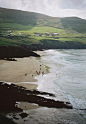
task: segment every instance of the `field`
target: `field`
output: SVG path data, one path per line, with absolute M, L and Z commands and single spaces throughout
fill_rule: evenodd
M 62 42 L 63 43 L 66 44 L 70 42 L 75 42 L 79 43 L 86 44 L 86 20 L 81 19 L 76 17 L 60 18 L 51 17 L 41 14 L 29 12 L 27 12 L 16 10 L 12 10 L 8 9 L 0 8 L 1 13 L 0 16 L 0 46 L 18 46 L 20 47 L 24 45 L 26 46 L 37 45 L 41 45 L 46 47 L 48 45 L 50 49 L 50 45 L 57 46 L 58 46 L 58 43 L 63 46 Z M 58 36 L 52 36 L 51 33 L 58 33 Z M 50 35 L 45 35 L 45 32 L 48 32 L 49 34 Z M 36 36 L 37 33 L 39 33 L 39 36 Z

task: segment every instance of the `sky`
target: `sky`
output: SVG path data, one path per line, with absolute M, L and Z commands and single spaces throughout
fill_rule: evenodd
M 26 11 L 28 11 L 40 13 L 51 16 L 56 17 L 74 17 L 74 16 L 84 19 L 86 19 L 86 0 L 0 0 L 0 7 L 12 9 L 16 9 Z

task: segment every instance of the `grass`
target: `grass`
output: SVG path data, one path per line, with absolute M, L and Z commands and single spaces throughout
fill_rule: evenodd
M 17 33 L 29 34 L 34 35 L 34 33 L 41 33 L 45 34 L 45 32 L 53 33 L 53 32 L 61 34 L 66 34 L 65 30 L 61 29 L 59 29 L 52 27 L 45 27 L 47 26 L 43 27 L 41 27 L 37 26 L 39 27 L 35 26 L 37 27 L 32 27 L 31 29 L 24 31 L 20 30 L 22 31 L 17 31 Z
M 69 42 L 73 41 L 74 42 L 80 42 L 86 44 L 86 38 L 85 40 L 86 34 L 86 20 L 81 19 L 76 17 L 64 18 L 57 18 L 51 17 L 44 15 L 35 13 L 27 12 L 16 10 L 12 10 L 8 9 L 0 8 L 0 13 L 1 11 L 0 18 L 0 33 L 4 35 L 8 35 L 11 33 L 7 33 L 8 30 L 12 31 L 13 35 L 16 35 L 13 37 L 0 37 L 0 46 L 22 46 L 26 45 L 27 46 L 36 44 L 36 46 L 39 45 L 44 45 L 46 48 L 48 44 L 50 46 L 48 47 L 49 49 L 52 44 L 54 47 L 54 44 L 58 46 L 57 44 L 59 40 L 60 43 L 61 42 L 65 42 L 65 41 Z M 45 32 L 53 33 L 57 33 L 60 35 L 58 36 L 47 36 L 46 37 Z M 39 36 L 35 36 L 34 37 L 35 33 L 42 33 L 43 35 L 43 37 Z M 25 37 L 22 37 L 23 36 Z M 61 44 L 62 46 L 62 43 Z
M 63 36 L 62 38 L 56 37 L 47 37 L 49 36 L 45 37 L 47 36 L 42 37 L 34 36 L 24 36 L 26 37 L 19 36 L 16 36 L 12 37 L 0 37 L 0 46 L 15 46 L 28 45 L 39 44 L 37 45 L 41 44 L 39 45 L 44 44 L 47 46 L 49 44 L 53 45 L 57 45 L 58 42 L 66 42 L 64 41 L 68 42 L 72 42 L 70 41 L 75 42 L 80 42 L 84 44 L 86 44 L 86 38 L 82 38 L 68 37 L 64 38 Z
M 31 29 L 32 27 L 33 29 L 33 26 L 27 25 L 27 26 L 15 23 L 0 23 L 0 27 L 3 27 L 4 30 L 14 30 L 12 31 L 19 30 L 26 30 L 26 31 Z
M 7 28 L 8 29 L 10 28 L 12 30 L 16 30 L 14 29 L 21 30 L 26 30 L 24 31 L 30 30 L 32 33 L 33 32 L 33 28 L 34 26 L 34 31 L 39 32 L 41 28 L 41 32 L 45 32 L 45 30 L 47 31 L 54 32 L 54 31 L 59 33 L 61 34 L 65 34 L 65 31 L 71 33 L 75 34 L 78 33 L 86 34 L 86 20 L 80 18 L 74 17 L 60 18 L 56 17 L 52 17 L 41 14 L 36 13 L 32 12 L 29 12 L 17 10 L 10 9 L 0 8 L 0 27 L 2 30 Z M 40 29 L 37 27 L 41 27 Z M 45 29 L 42 27 L 46 27 Z M 32 29 L 32 31 L 31 30 L 29 29 Z
M 2 37 L 0 37 L 0 46 L 18 46 L 17 43 L 17 41 L 15 40 L 10 39 Z
M 59 41 L 64 42 L 66 41 L 71 42 L 69 41 L 81 42 L 85 44 L 86 44 L 86 38 L 59 38 Z
M 45 36 L 43 37 L 42 38 L 38 37 L 40 39 L 46 38 L 44 37 L 49 38 L 52 38 L 47 36 L 47 37 L 45 35 L 45 32 L 49 32 L 51 35 L 52 32 L 57 33 L 60 35 L 57 37 L 85 37 L 86 35 L 86 33 L 82 34 L 83 33 L 71 32 L 69 30 L 59 29 L 52 27 L 32 27 L 30 30 L 28 27 L 28 30 L 26 30 L 22 31 L 24 30 L 16 31 L 16 34 L 20 33 L 26 35 L 30 34 L 30 35 L 34 36 L 35 34 L 33 33 L 41 33 Z M 37 39 L 36 36 L 35 38 Z
M 0 46 L 15 46 L 28 45 L 35 44 L 39 44 L 40 41 L 36 40 L 38 39 L 34 39 L 31 37 L 32 38 L 26 37 L 16 36 L 18 37 L 0 37 Z

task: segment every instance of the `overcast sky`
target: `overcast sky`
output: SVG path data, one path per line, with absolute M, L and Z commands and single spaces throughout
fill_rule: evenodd
M 50 16 L 59 17 L 65 17 L 76 16 L 81 18 L 86 19 L 86 0 L 0 0 L 0 7 L 8 8 L 13 9 L 17 9 L 27 11 L 35 12 L 45 14 Z

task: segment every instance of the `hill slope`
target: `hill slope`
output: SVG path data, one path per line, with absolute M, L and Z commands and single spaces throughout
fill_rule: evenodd
M 52 17 L 41 14 L 30 12 L 23 11 L 10 9 L 0 8 L 0 23 L 15 23 L 23 25 L 23 26 L 30 25 L 33 27 L 34 26 L 43 26 L 54 27 L 62 29 L 74 30 L 80 33 L 86 33 L 86 20 L 85 20 L 75 17 L 62 18 Z M 2 25 L 1 27 L 3 27 Z
M 30 12 L 23 11 L 10 9 L 0 8 L 0 44 L 1 50 L 6 49 L 6 47 L 9 52 L 11 52 L 12 49 L 10 49 L 11 47 L 15 49 L 16 46 L 17 51 L 21 49 L 19 48 L 22 48 L 26 50 L 32 50 L 51 49 L 53 48 L 58 49 L 76 49 L 86 48 L 86 20 L 81 19 L 76 17 L 71 17 L 63 18 L 51 17 L 46 15 Z M 56 33 L 59 35 L 52 35 L 52 33 Z M 49 34 L 50 35 L 46 35 L 45 32 L 48 32 Z M 9 48 L 10 50 L 8 50 Z M 15 54 L 14 52 L 13 54 Z M 15 51 L 16 53 L 16 50 Z

